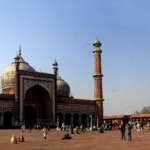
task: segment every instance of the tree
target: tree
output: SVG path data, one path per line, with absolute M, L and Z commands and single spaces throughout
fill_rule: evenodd
M 150 106 L 145 106 L 141 111 L 141 113 L 146 114 L 150 113 Z
M 139 111 L 135 111 L 134 114 L 139 114 L 140 112 Z
M 141 114 L 139 113 L 144 114 L 149 114 L 150 112 L 150 106 L 146 106 L 144 107 L 143 107 L 141 111 L 135 111 L 134 114 Z

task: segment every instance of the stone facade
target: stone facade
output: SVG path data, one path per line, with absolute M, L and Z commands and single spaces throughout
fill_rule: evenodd
M 3 94 L 0 95 L 0 126 L 9 128 L 13 126 L 19 126 L 23 124 L 29 125 L 40 124 L 60 127 L 63 123 L 66 125 L 75 127 L 81 125 L 84 127 L 90 127 L 91 129 L 95 126 L 99 127 L 103 120 L 103 102 L 102 83 L 101 62 L 101 53 L 100 46 L 100 42 L 93 44 L 95 47 L 93 51 L 94 55 L 94 99 L 92 100 L 79 99 L 75 99 L 70 96 L 70 86 L 57 74 L 58 68 L 56 60 L 53 64 L 54 74 L 44 73 L 35 71 L 27 62 L 25 62 L 21 55 L 21 50 L 19 50 L 19 55 L 15 56 L 15 61 L 9 66 L 3 74 L 2 79 L 3 82 L 2 89 Z
M 26 94 L 29 89 L 38 85 L 39 86 L 43 88 L 49 95 L 49 100 L 47 100 L 51 102 L 51 105 L 49 109 L 53 110 L 52 111 L 52 113 L 51 117 L 52 117 L 50 121 L 50 124 L 53 125 L 55 124 L 55 76 L 53 76 L 49 74 L 39 73 L 35 73 L 29 74 L 29 73 L 24 71 L 20 71 L 20 99 L 19 97 L 20 101 L 20 122 L 24 122 L 24 103 Z
M 13 117 L 12 118 L 12 122 L 11 123 L 14 127 L 15 123 L 15 117 L 14 119 L 16 109 L 14 101 L 15 101 L 15 99 L 14 95 L 4 94 L 0 94 L 0 127 L 4 126 L 5 122 L 4 121 L 5 117 L 4 119 L 6 113 L 9 112 L 11 112 Z

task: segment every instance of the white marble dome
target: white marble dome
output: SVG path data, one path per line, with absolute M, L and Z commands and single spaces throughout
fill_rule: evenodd
M 15 88 L 16 84 L 16 63 L 14 60 L 10 66 L 6 68 L 2 74 L 1 79 L 2 88 L 3 90 L 6 89 Z M 36 71 L 26 62 L 25 62 L 21 55 L 18 55 L 19 59 L 19 70 L 32 71 L 30 72 Z
M 66 81 L 64 81 L 58 74 L 57 77 L 57 96 L 64 97 L 69 97 L 70 95 L 70 88 Z

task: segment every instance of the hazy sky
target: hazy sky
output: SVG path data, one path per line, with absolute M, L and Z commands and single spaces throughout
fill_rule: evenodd
M 104 75 L 103 81 L 104 105 L 104 111 L 105 115 L 118 114 L 128 114 L 140 109 L 144 106 L 150 105 L 150 8 L 150 0 L 64 0 L 0 0 L 0 71 L 1 74 L 11 63 L 18 50 L 18 44 L 22 45 L 23 56 L 26 61 L 38 71 L 52 73 L 52 64 L 55 58 L 58 62 L 59 66 L 59 73 L 62 78 L 68 82 L 71 88 L 72 95 L 77 98 L 93 99 L 93 85 L 94 81 L 92 76 L 94 67 L 93 64 L 92 44 L 96 37 L 102 42 L 102 71 Z

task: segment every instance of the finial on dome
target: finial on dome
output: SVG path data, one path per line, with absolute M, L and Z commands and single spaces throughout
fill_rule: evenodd
M 52 63 L 53 67 L 53 70 L 55 75 L 57 76 L 58 72 L 58 62 L 57 64 L 56 60 L 55 58 L 53 65 Z
M 55 58 L 53 65 L 53 66 L 57 66 L 58 64 Z
M 93 46 L 98 47 L 100 47 L 102 45 L 98 39 L 97 40 L 97 36 L 96 39 L 93 44 Z
M 19 44 L 19 56 L 21 56 L 21 53 L 22 49 L 21 44 Z

